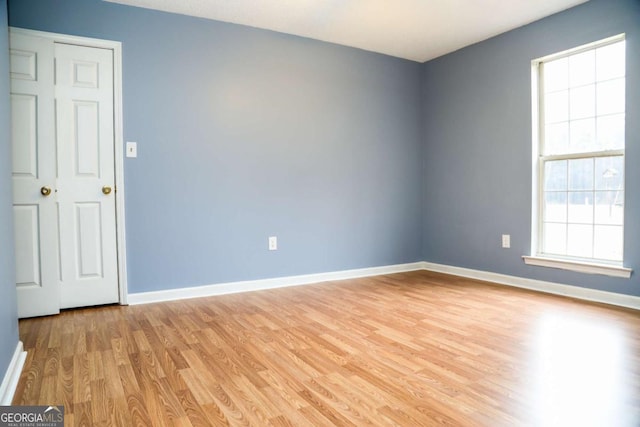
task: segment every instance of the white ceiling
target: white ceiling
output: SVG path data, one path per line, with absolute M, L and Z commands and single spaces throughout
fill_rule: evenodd
M 426 61 L 582 3 L 588 0 L 177 0 L 105 0 L 112 2 L 257 27 L 363 49 L 420 62 Z

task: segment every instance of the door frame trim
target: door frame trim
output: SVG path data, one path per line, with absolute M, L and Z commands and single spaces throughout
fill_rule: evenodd
M 9 27 L 10 33 L 21 34 L 46 38 L 56 43 L 60 43 L 113 50 L 113 71 L 114 143 L 116 218 L 116 235 L 118 274 L 119 304 L 127 305 L 128 290 L 127 279 L 125 217 L 124 153 L 122 87 L 122 42 L 84 37 L 13 27 Z

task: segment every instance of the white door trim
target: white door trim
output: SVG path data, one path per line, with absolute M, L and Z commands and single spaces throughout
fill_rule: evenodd
M 118 269 L 119 302 L 122 306 L 128 304 L 127 298 L 128 294 L 126 256 L 125 207 L 124 162 L 122 100 L 122 42 L 39 31 L 13 27 L 8 30 L 12 33 L 28 35 L 46 38 L 51 40 L 55 43 L 63 43 L 98 48 L 109 49 L 113 51 L 114 105 L 114 118 L 115 174 L 116 190 L 115 194 L 116 200 L 116 229 Z

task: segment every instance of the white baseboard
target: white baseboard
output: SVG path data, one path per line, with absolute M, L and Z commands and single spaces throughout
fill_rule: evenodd
M 27 353 L 23 349 L 23 344 L 20 340 L 17 345 L 14 353 L 0 386 L 0 406 L 6 406 L 11 405 L 26 358 Z
M 443 273 L 505 285 L 559 295 L 572 297 L 578 299 L 609 304 L 633 309 L 640 310 L 640 297 L 638 297 L 569 285 L 555 283 L 489 272 L 427 262 L 423 262 L 423 268 L 426 270 Z
M 425 269 L 422 262 L 367 268 L 314 274 L 293 276 L 259 280 L 224 283 L 200 286 L 130 294 L 128 296 L 128 304 L 133 305 L 167 301 L 191 298 L 220 295 L 293 286 L 297 286 L 336 280 L 341 280 L 412 271 Z
M 419 270 L 426 270 L 464 277 L 510 286 L 570 297 L 590 301 L 603 303 L 640 310 L 640 297 L 633 296 L 532 279 L 484 271 L 427 262 L 416 262 L 412 263 L 314 274 L 248 281 L 243 281 L 139 293 L 128 294 L 128 303 L 133 305 L 236 293 L 304 285 L 336 280 L 341 280 Z

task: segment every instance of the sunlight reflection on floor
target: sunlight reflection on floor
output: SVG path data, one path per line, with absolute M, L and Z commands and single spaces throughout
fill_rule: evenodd
M 626 346 L 630 345 L 624 333 L 618 326 L 602 319 L 557 312 L 544 314 L 537 326 L 537 338 L 532 355 L 534 368 L 532 409 L 535 425 L 556 426 L 639 426 L 640 416 L 625 399 L 633 395 L 633 391 L 629 390 L 630 384 L 625 375 L 628 371 L 627 361 L 624 357 Z

